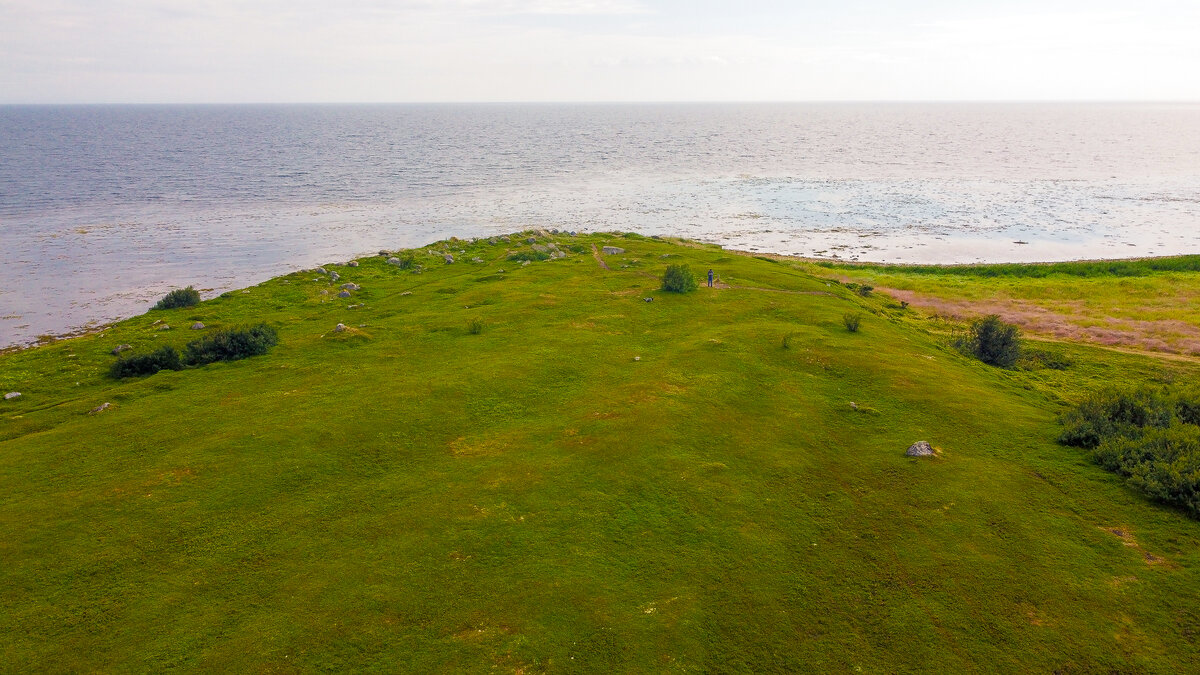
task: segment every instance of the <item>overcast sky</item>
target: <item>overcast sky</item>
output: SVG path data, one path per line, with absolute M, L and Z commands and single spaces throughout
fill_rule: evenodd
M 1200 100 L 1200 0 L 833 0 L 744 0 L 740 2 L 689 0 L 0 0 L 0 103 L 95 102 L 692 101 L 819 100 Z

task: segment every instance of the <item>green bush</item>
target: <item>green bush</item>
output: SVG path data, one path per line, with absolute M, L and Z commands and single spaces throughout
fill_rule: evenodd
M 260 324 L 252 327 L 219 331 L 189 343 L 186 348 L 186 364 L 191 365 L 202 365 L 218 361 L 229 361 L 264 354 L 279 342 L 274 328 L 266 324 Z
M 1018 327 L 1002 321 L 998 315 L 991 315 L 975 321 L 971 324 L 968 341 L 968 348 L 975 357 L 987 364 L 1004 368 L 1011 368 L 1020 356 L 1021 350 Z
M 475 335 L 482 334 L 484 327 L 484 321 L 480 318 L 476 317 L 471 319 L 468 323 L 468 333 Z
M 118 359 L 111 368 L 110 372 L 112 376 L 118 379 L 133 376 L 151 375 L 161 370 L 179 370 L 184 367 L 179 354 L 173 347 L 165 346 L 149 354 L 132 356 Z
M 544 261 L 550 259 L 551 255 L 547 252 L 529 250 L 531 251 L 522 251 L 509 255 L 507 259 L 510 261 L 520 262 L 529 261 Z
M 418 267 L 417 256 L 414 250 L 406 250 L 399 253 L 396 257 L 398 258 L 399 262 L 396 266 L 403 270 L 413 269 Z
M 662 290 L 671 292 L 682 293 L 686 293 L 697 289 L 697 282 L 692 272 L 687 265 L 672 264 L 667 266 L 662 279 Z
M 167 293 L 163 298 L 159 300 L 155 307 L 157 309 L 170 309 L 195 306 L 201 301 L 200 294 L 191 286 L 181 289 L 174 289 Z
M 862 314 L 858 312 L 848 312 L 843 315 L 843 323 L 847 330 L 851 332 L 857 332 L 860 326 Z
M 1200 517 L 1200 431 L 1195 414 L 1200 408 L 1200 394 L 1196 390 L 1170 391 L 1145 388 L 1139 390 L 1119 392 L 1111 391 L 1092 394 L 1060 418 L 1064 428 L 1059 438 L 1060 443 L 1092 449 L 1094 458 L 1101 466 L 1125 477 L 1131 486 L 1155 500 L 1184 508 L 1194 517 Z

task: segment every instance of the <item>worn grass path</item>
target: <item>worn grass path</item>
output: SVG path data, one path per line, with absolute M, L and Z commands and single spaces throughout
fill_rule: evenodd
M 185 309 L 149 312 L 93 335 L 0 356 L 0 389 L 24 394 L 0 410 L 0 671 L 315 672 L 1188 672 L 1200 664 L 1200 525 L 1142 499 L 1076 450 L 1056 445 L 1056 414 L 1067 401 L 1108 382 L 1163 382 L 1195 377 L 1196 366 L 1064 343 L 1046 345 L 1071 363 L 1067 369 L 999 371 L 965 358 L 945 345 L 946 323 L 877 295 L 864 298 L 796 262 L 765 260 L 633 235 L 544 236 L 570 255 L 523 266 L 507 257 L 527 244 L 450 241 L 418 251 L 426 270 L 414 275 L 373 256 L 329 275 L 298 272 Z M 129 342 L 137 353 L 192 340 L 194 320 L 214 329 L 264 320 L 279 329 L 281 344 L 266 356 L 117 382 L 106 377 L 113 345 Z M 660 293 L 657 278 L 669 262 L 716 269 L 732 290 L 701 288 L 684 296 Z M 902 451 L 918 439 L 941 449 L 933 461 L 905 458 Z M 591 249 L 608 244 L 627 249 L 601 270 Z M 864 313 L 858 334 L 841 326 L 847 310 Z M 348 300 L 335 297 L 345 281 L 362 285 Z

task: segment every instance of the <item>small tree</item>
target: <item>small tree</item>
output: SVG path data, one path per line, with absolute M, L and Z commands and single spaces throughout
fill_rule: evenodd
M 167 293 L 156 305 L 156 309 L 170 309 L 184 307 L 189 307 L 197 305 L 201 300 L 199 292 L 195 290 L 191 285 L 183 289 L 174 289 Z
M 685 265 L 673 264 L 668 265 L 662 279 L 662 290 L 671 292 L 682 293 L 686 293 L 697 289 L 697 283 L 693 274 L 689 267 Z
M 985 363 L 1004 368 L 1011 368 L 1020 356 L 1020 345 L 1019 330 L 1016 326 L 1003 322 L 998 315 L 990 315 L 972 322 L 970 330 L 969 345 L 972 354 Z

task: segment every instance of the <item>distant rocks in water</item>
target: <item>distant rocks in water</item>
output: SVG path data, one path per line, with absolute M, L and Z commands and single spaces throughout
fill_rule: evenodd
M 351 297 L 351 293 L 346 290 L 342 290 L 344 291 L 339 292 L 338 297 L 341 298 L 349 298 Z
M 347 262 L 347 266 L 352 267 L 358 267 L 359 265 L 358 261 L 354 260 Z
M 337 332 L 344 332 L 347 328 L 344 324 L 340 323 L 339 323 L 335 326 L 334 331 Z
M 935 451 L 927 441 L 918 441 L 910 446 L 905 453 L 906 456 L 915 457 L 935 456 Z
M 128 344 L 119 344 L 110 351 L 114 356 L 118 355 L 122 352 L 133 348 Z
M 450 264 L 454 263 L 454 259 L 452 255 L 448 253 L 447 253 L 443 255 L 443 257 L 444 261 L 448 264 Z
M 89 414 L 98 414 L 103 412 L 107 410 L 111 407 L 111 403 L 106 402 L 92 409 Z
M 619 247 L 611 246 L 606 246 L 602 248 L 602 253 L 606 255 L 616 255 L 625 253 L 625 249 Z
M 193 330 L 201 330 L 205 328 L 205 324 L 201 322 L 196 322 L 192 324 L 190 328 Z
M 14 400 L 21 397 L 23 395 L 19 392 L 9 392 L 4 395 L 4 400 Z
M 360 290 L 360 286 L 352 282 L 347 282 L 349 283 L 342 284 L 340 288 L 344 290 L 356 291 Z

